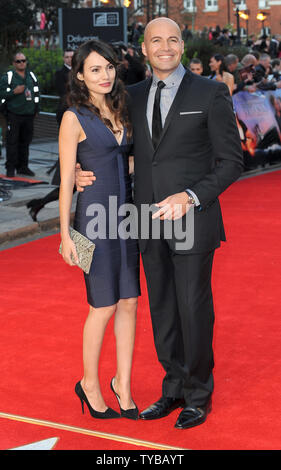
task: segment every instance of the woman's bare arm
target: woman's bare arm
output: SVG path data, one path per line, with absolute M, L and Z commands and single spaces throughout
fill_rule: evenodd
M 59 201 L 60 219 L 62 246 L 62 255 L 64 259 L 68 264 L 72 265 L 74 264 L 71 260 L 71 254 L 73 254 L 74 258 L 78 261 L 74 244 L 70 238 L 69 234 L 70 216 L 75 178 L 75 169 L 77 149 L 78 143 L 82 136 L 83 131 L 79 122 L 75 114 L 70 111 L 65 111 L 60 127 L 59 138 L 59 155 L 61 180 Z

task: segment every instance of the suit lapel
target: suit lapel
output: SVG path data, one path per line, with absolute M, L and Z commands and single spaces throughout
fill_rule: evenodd
M 147 81 L 147 82 L 143 98 L 141 103 L 142 109 L 141 113 L 142 119 L 143 124 L 144 122 L 144 129 L 147 140 L 149 143 L 154 153 L 154 148 L 153 146 L 149 128 L 147 117 L 147 105 L 148 97 L 150 89 L 152 82 L 152 78 L 148 80 Z
M 154 149 L 147 119 L 147 104 L 149 92 L 152 82 L 152 78 L 147 80 L 143 96 L 139 105 L 141 110 L 140 114 L 142 121 L 141 121 L 144 125 L 144 130 L 147 141 L 151 147 L 152 155 L 155 154 L 163 138 L 167 131 L 175 113 L 178 109 L 183 99 L 187 92 L 187 87 L 189 83 L 192 79 L 192 75 L 188 70 L 182 80 L 172 104 L 166 118 L 165 123 L 158 145 L 156 149 Z
M 176 95 L 170 108 L 166 118 L 164 127 L 157 147 L 155 150 L 156 153 L 156 151 L 167 131 L 175 113 L 177 111 L 183 100 L 183 99 L 187 92 L 187 87 L 192 79 L 192 74 L 187 71 L 183 78 L 179 87 Z

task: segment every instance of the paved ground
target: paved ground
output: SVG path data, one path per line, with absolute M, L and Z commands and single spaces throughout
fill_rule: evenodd
M 0 196 L 0 250 L 2 250 L 20 243 L 58 232 L 59 228 L 59 215 L 58 200 L 48 204 L 40 211 L 37 218 L 39 222 L 34 222 L 30 216 L 29 211 L 26 205 L 29 200 L 42 197 L 56 187 L 51 185 L 52 175 L 47 174 L 48 171 L 56 161 L 58 157 L 58 145 L 56 141 L 45 143 L 31 143 L 30 150 L 29 166 L 35 173 L 35 177 L 30 179 L 42 180 L 46 184 L 37 184 L 11 189 L 9 191 L 11 197 L 7 200 L 1 201 L 1 193 Z M 5 164 L 5 149 L 3 149 L 0 159 L 0 174 L 6 175 Z M 73 208 L 74 210 L 77 195 L 74 195 L 73 202 Z M 0 179 L 0 190 L 2 188 Z
M 38 222 L 34 222 L 30 216 L 26 204 L 29 200 L 46 195 L 55 187 L 50 184 L 52 178 L 52 174 L 48 176 L 47 172 L 57 160 L 58 156 L 58 145 L 56 141 L 52 141 L 45 143 L 32 143 L 30 147 L 30 167 L 35 173 L 34 179 L 38 179 L 43 181 L 48 184 L 37 184 L 11 190 L 11 196 L 8 200 L 0 201 L 0 251 L 10 247 L 59 232 L 59 214 L 58 201 L 47 204 L 38 214 Z M 263 169 L 259 168 L 248 172 L 241 177 L 243 178 L 251 177 L 266 171 L 273 171 L 281 169 L 280 163 L 273 166 L 269 166 Z M 3 149 L 0 159 L 0 174 L 6 174 L 5 165 L 5 149 Z M 74 211 L 77 197 L 77 193 L 74 193 L 72 211 Z M 0 181 L 0 190 L 1 188 L 1 179 Z

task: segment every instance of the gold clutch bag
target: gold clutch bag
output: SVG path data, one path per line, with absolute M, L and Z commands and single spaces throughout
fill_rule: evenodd
M 88 274 L 90 270 L 91 265 L 95 248 L 95 244 L 87 238 L 74 229 L 70 227 L 70 236 L 74 243 L 79 261 L 76 265 L 81 268 L 84 272 Z M 62 248 L 62 244 L 60 244 L 59 251 L 60 255 Z M 73 258 L 72 256 L 72 261 L 75 262 Z

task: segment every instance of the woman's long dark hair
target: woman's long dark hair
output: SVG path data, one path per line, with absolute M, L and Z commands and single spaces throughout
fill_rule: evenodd
M 218 61 L 222 61 L 221 62 L 219 69 L 219 73 L 222 75 L 224 71 L 227 71 L 227 68 L 225 64 L 225 59 L 223 55 L 219 54 L 215 54 L 212 56 L 218 63 Z M 216 72 L 212 72 L 212 76 L 216 75 Z
M 75 52 L 72 58 L 72 68 L 70 74 L 68 85 L 67 100 L 68 106 L 74 106 L 79 110 L 81 106 L 88 108 L 90 110 L 96 115 L 114 132 L 115 131 L 110 120 L 102 117 L 99 108 L 90 101 L 90 93 L 85 83 L 77 78 L 78 72 L 83 74 L 84 64 L 86 59 L 92 52 L 96 52 L 104 58 L 115 67 L 116 73 L 115 81 L 111 92 L 105 95 L 106 103 L 110 111 L 114 114 L 116 122 L 121 122 L 123 126 L 127 128 L 127 135 L 131 136 L 131 126 L 129 121 L 126 103 L 126 95 L 127 95 L 124 84 L 118 76 L 118 70 L 119 62 L 112 47 L 107 43 L 97 40 L 90 40 L 79 47 Z

